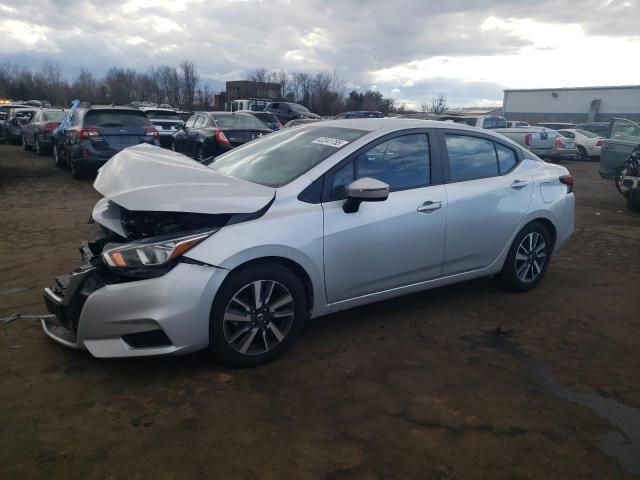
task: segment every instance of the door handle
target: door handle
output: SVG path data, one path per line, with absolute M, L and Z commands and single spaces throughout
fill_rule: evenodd
M 423 213 L 430 213 L 436 210 L 441 208 L 442 204 L 440 201 L 435 202 L 431 201 L 427 201 L 417 208 L 417 211 Z
M 517 189 L 523 188 L 523 187 L 527 186 L 529 182 L 528 181 L 516 180 L 514 182 L 510 184 L 510 188 Z

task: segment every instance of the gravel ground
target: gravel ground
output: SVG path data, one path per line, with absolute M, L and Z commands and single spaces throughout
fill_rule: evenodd
M 640 215 L 629 211 L 612 184 L 597 177 L 597 163 L 566 163 L 576 178 L 577 230 L 569 245 L 555 256 L 545 279 L 537 290 L 524 294 L 504 293 L 488 278 L 353 309 L 310 322 L 292 349 L 273 364 L 248 370 L 225 370 L 205 353 L 173 358 L 104 360 L 59 346 L 45 337 L 36 321 L 20 320 L 0 328 L 0 478 L 165 479 L 206 478 L 262 479 L 553 478 L 636 478 L 640 468 Z M 88 181 L 73 180 L 68 171 L 56 169 L 51 160 L 11 146 L 0 146 L 0 315 L 44 312 L 40 290 L 78 264 L 77 245 L 96 228 L 85 223 L 98 196 Z

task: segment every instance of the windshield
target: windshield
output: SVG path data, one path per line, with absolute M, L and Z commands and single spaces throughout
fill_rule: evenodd
M 155 110 L 148 110 L 144 112 L 148 118 L 153 119 L 172 120 L 177 121 L 181 120 L 179 116 L 176 112 L 171 111 Z
M 64 119 L 68 112 L 64 111 L 51 111 L 49 112 L 44 112 L 43 116 L 43 120 L 45 121 L 54 122 L 60 122 Z
M 598 138 L 598 135 L 595 134 L 589 131 L 581 129 L 578 129 L 575 131 L 589 138 Z
M 365 135 L 367 131 L 330 127 L 322 127 L 309 126 L 288 130 L 282 130 L 278 133 L 274 133 L 249 143 L 242 147 L 232 150 L 218 158 L 208 167 L 222 174 L 231 176 L 267 186 L 280 187 L 290 182 L 320 163 L 350 143 Z
M 305 107 L 301 105 L 297 104 L 289 104 L 292 110 L 299 112 L 309 113 L 309 110 Z
M 255 129 L 261 130 L 265 130 L 265 125 L 259 120 L 252 115 L 248 114 L 224 114 L 220 115 L 215 115 L 214 119 L 218 127 L 223 128 Z
M 83 124 L 87 127 L 146 127 L 151 126 L 148 118 L 141 111 L 97 110 L 92 110 L 87 113 Z

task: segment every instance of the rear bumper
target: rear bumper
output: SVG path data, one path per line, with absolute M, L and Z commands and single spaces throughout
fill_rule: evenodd
M 44 289 L 43 296 L 48 310 L 55 315 L 55 320 L 42 320 L 43 331 L 56 342 L 71 348 L 86 349 L 95 357 L 127 357 L 189 353 L 207 347 L 209 343 L 209 317 L 212 301 L 227 273 L 224 269 L 184 263 L 180 263 L 162 277 L 117 283 L 106 283 L 96 268 L 88 266 L 71 275 L 66 289 Z
M 562 149 L 556 149 L 550 154 L 546 155 L 547 158 L 555 160 L 574 160 L 579 158 L 579 153 L 577 149 L 572 149 L 568 150 Z

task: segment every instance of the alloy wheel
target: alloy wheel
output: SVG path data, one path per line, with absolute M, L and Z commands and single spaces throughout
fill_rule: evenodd
M 545 263 L 547 255 L 547 246 L 544 238 L 539 232 L 531 232 L 523 238 L 516 252 L 515 261 L 516 274 L 520 280 L 525 283 L 530 283 L 536 280 L 542 273 Z
M 226 341 L 236 351 L 245 355 L 258 355 L 263 354 L 273 349 L 283 341 L 291 329 L 295 315 L 294 308 L 294 300 L 290 291 L 281 283 L 271 280 L 258 280 L 242 287 L 231 299 L 226 308 L 223 319 L 223 330 Z

